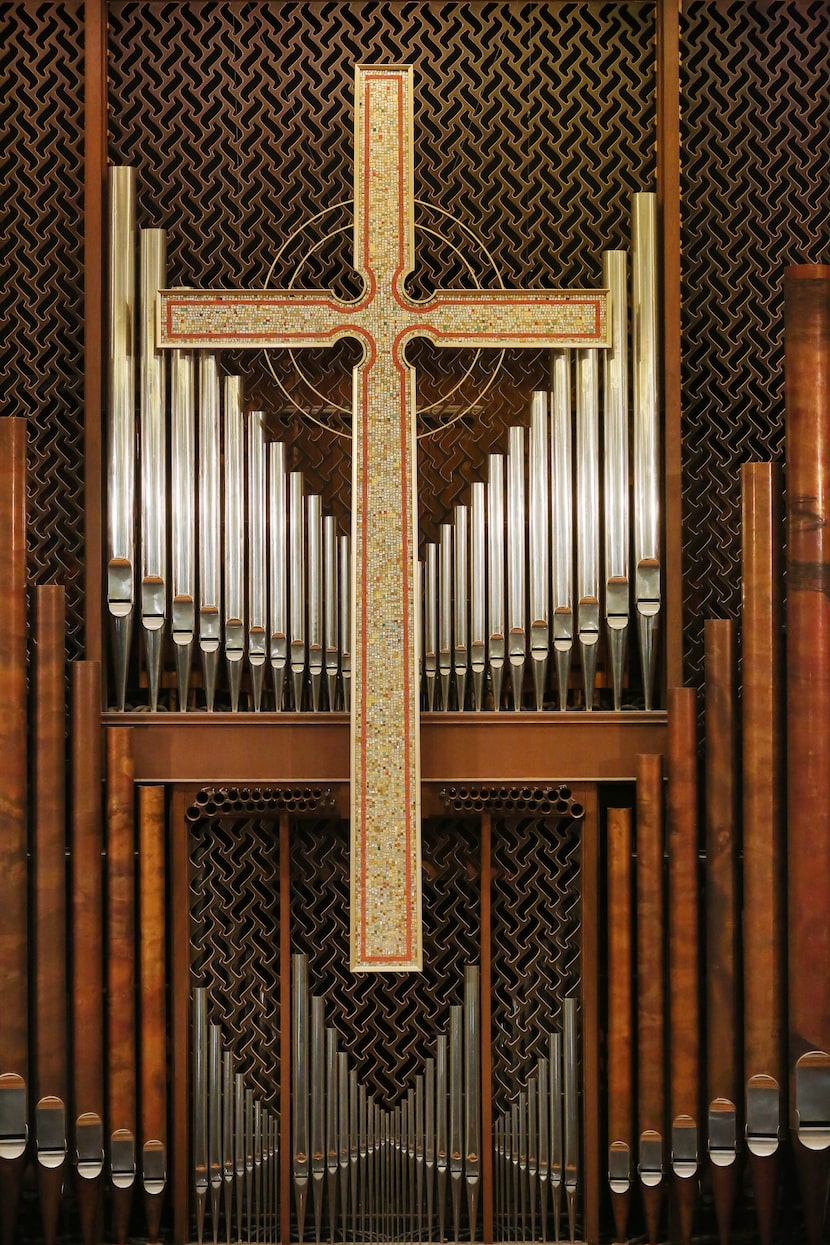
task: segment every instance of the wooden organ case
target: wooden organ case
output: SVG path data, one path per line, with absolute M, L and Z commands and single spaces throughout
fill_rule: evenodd
M 830 384 L 830 233 L 814 204 L 828 122 L 821 59 L 830 53 L 830 22 L 823 7 L 635 0 L 623 3 L 125 3 L 17 0 L 4 20 L 20 90 L 9 156 L 12 328 L 1 352 L 9 382 L 0 429 L 2 750 L 0 1101 L 0 1229 L 4 1240 L 477 1241 L 775 1239 L 781 1206 L 797 1206 L 797 1233 L 821 1241 L 830 1149 L 830 949 L 827 945 L 827 697 L 821 539 Z M 626 406 L 612 423 L 610 366 L 593 350 L 441 350 L 424 338 L 408 347 L 418 375 L 418 592 L 423 972 L 349 971 L 349 611 L 353 341 L 303 352 L 182 352 L 154 377 L 140 350 L 155 330 L 156 289 L 330 288 L 341 301 L 359 298 L 351 245 L 355 65 L 413 66 L 416 265 L 406 291 L 611 287 L 622 262 L 622 304 L 615 310 Z M 649 297 L 655 381 L 653 433 L 638 412 Z M 784 672 L 784 449 L 788 472 L 787 677 Z M 636 258 L 649 235 L 655 255 L 649 294 Z M 657 508 L 642 518 L 651 467 Z M 144 400 L 155 384 L 161 397 L 155 422 Z

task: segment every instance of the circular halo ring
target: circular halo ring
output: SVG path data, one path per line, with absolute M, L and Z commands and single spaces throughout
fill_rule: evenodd
M 415 198 L 414 203 L 447 217 L 464 232 L 485 256 L 501 289 L 505 288 L 493 256 L 471 228 L 454 216 L 448 210 Z M 316 222 L 335 211 L 339 211 L 353 203 L 352 198 L 323 209 L 291 234 L 278 250 L 266 275 L 265 284 L 267 288 L 280 259 L 290 245 Z M 502 349 L 490 376 L 473 401 L 469 402 L 462 410 L 436 428 L 417 434 L 417 440 L 425 439 L 445 430 L 464 417 L 489 390 L 499 373 L 506 351 Z M 271 361 L 270 351 L 265 349 L 266 362 L 273 379 L 286 399 L 303 418 L 308 419 L 324 430 L 337 436 L 349 438 L 349 434 L 332 427 L 317 418 L 299 404 L 277 375 Z M 326 233 L 307 249 L 295 266 L 287 288 L 292 289 L 303 267 L 311 256 L 330 239 L 349 230 L 353 226 L 345 225 Z M 288 353 L 295 371 L 304 384 L 323 404 L 327 404 L 342 415 L 351 415 L 351 409 L 331 401 L 315 387 L 303 370 L 293 350 Z M 450 399 L 471 375 L 481 355 L 481 348 L 477 348 L 472 361 L 464 373 L 447 395 L 418 410 L 417 415 L 424 415 Z M 437 230 L 426 226 L 418 226 L 421 232 L 445 242 L 465 266 L 477 289 L 482 289 L 471 265 L 459 248 Z

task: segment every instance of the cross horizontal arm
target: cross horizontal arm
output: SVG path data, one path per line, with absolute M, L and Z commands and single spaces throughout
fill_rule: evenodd
M 426 336 L 441 346 L 508 347 L 556 346 L 563 348 L 605 347 L 610 344 L 609 304 L 607 291 L 505 291 L 475 291 L 440 292 L 424 306 L 413 310 L 406 336 Z
M 216 290 L 166 290 L 160 292 L 158 302 L 157 344 L 159 348 L 195 348 L 228 349 L 278 347 L 289 348 L 331 345 L 339 337 L 349 335 L 348 319 L 350 308 L 327 291 L 283 290 L 238 291 Z

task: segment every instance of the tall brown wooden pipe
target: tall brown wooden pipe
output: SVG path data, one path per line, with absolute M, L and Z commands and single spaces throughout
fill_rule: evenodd
M 697 783 L 697 698 L 694 688 L 675 688 L 668 691 L 667 753 L 668 773 L 667 800 L 669 980 L 670 1119 L 674 1172 L 673 1187 L 676 1201 L 679 1236 L 684 1245 L 690 1241 L 699 1180 L 700 1103 L 699 914 Z M 677 1144 L 678 1136 L 687 1140 L 688 1150 L 681 1158 Z
M 781 468 L 772 463 L 748 463 L 742 467 L 742 670 L 744 1075 L 747 1081 L 756 1076 L 771 1077 L 778 1087 L 782 1120 L 786 1119 L 787 1081 L 785 1046 L 786 964 L 785 761 L 783 694 L 783 484 Z M 750 1138 L 749 1158 L 760 1245 L 771 1245 L 775 1228 L 775 1205 L 780 1166 L 778 1146 L 755 1146 Z
M 131 1143 L 136 1160 L 136 1100 L 135 931 L 135 864 L 134 769 L 132 727 L 119 727 L 107 729 L 107 948 L 108 990 L 107 1032 L 108 1036 L 108 1125 L 111 1169 L 123 1170 L 123 1176 L 112 1175 L 113 1230 L 120 1245 L 126 1240 L 134 1186 L 123 1157 Z
M 787 551 L 788 912 L 789 1052 L 791 1077 L 800 1058 L 812 1050 L 830 1054 L 830 923 L 826 917 L 830 885 L 830 265 L 788 268 L 785 280 L 785 364 L 788 538 Z M 822 1234 L 830 1149 L 809 1145 L 809 1121 L 799 1117 L 799 1101 L 792 1092 L 790 1118 L 805 1215 L 808 1245 L 817 1245 Z
M 634 971 L 632 937 L 633 885 L 631 809 L 626 808 L 608 809 L 607 828 L 608 978 L 608 1146 L 615 1147 L 624 1163 L 627 1154 L 629 1168 L 635 1162 L 634 1129 L 633 990 Z M 609 1154 L 609 1172 L 611 1179 L 611 1193 L 617 1241 L 626 1241 L 631 1189 L 621 1187 L 624 1181 L 615 1181 Z
M 0 1070 L 29 1080 L 28 1020 L 27 785 L 27 622 L 26 589 L 26 418 L 7 417 L 0 419 L 0 600 L 3 604 L 3 625 L 0 631 L 0 877 L 2 881 L 2 902 L 0 906 L 0 978 L 3 984 L 3 1005 L 0 1009 Z M 0 1160 L 0 1240 L 5 1245 L 14 1239 L 25 1156 Z
M 163 1203 L 167 1166 L 166 1021 L 165 978 L 166 915 L 165 902 L 165 794 L 163 786 L 141 786 L 139 792 L 140 1000 L 141 1058 L 141 1149 L 145 1210 L 150 1242 L 157 1242 Z
M 705 691 L 706 995 L 707 1112 L 713 1120 L 732 1120 L 735 1129 L 733 1145 L 710 1149 L 710 1172 L 721 1245 L 728 1241 L 737 1190 L 739 1109 L 741 1099 L 739 982 L 740 978 L 739 797 L 740 785 L 738 727 L 737 648 L 737 626 L 732 620 L 707 620 L 704 627 L 705 643 L 704 674 Z M 712 1112 L 713 1102 L 722 1109 Z M 710 1147 L 714 1129 L 710 1125 Z
M 62 586 L 38 586 L 34 592 L 33 705 L 33 889 L 34 981 L 33 985 L 34 1051 L 32 1078 L 35 1115 L 36 1164 L 43 1235 L 46 1245 L 55 1242 L 66 1163 L 67 1077 L 67 997 L 65 748 L 66 726 L 65 679 L 65 593 Z M 63 1158 L 58 1157 L 57 1125 L 62 1132 Z M 50 1137 L 42 1125 L 49 1119 L 56 1121 Z
M 103 1176 L 103 1151 L 98 1163 L 84 1138 L 103 1139 L 104 1097 L 103 869 L 103 804 L 102 800 L 103 754 L 100 721 L 101 699 L 101 673 L 99 663 L 81 661 L 70 664 L 71 730 L 71 921 L 73 952 L 72 988 L 73 1086 L 73 1112 L 75 1143 L 75 1157 L 78 1164 L 76 1191 L 84 1245 L 96 1245 L 100 1238 L 100 1213 Z
M 663 795 L 662 756 L 645 754 L 637 756 L 636 832 L 637 850 L 636 884 L 637 890 L 637 964 L 638 986 L 637 1013 L 638 1117 L 640 1160 L 648 1146 L 663 1146 L 659 1168 L 644 1170 L 641 1162 L 640 1179 L 648 1240 L 653 1245 L 658 1241 L 663 1194 L 666 1147 L 665 1112 L 665 967 L 664 963 L 665 897 L 663 874 Z

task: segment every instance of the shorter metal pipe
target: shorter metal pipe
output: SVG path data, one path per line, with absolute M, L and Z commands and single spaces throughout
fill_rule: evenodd
M 288 663 L 288 543 L 285 447 L 283 443 L 274 441 L 269 446 L 269 501 L 270 523 L 269 545 L 270 583 L 270 657 L 273 683 L 275 710 L 279 712 L 283 708 L 285 671 Z
M 506 631 L 504 555 L 504 456 L 490 454 L 489 459 L 489 477 L 487 495 L 488 521 L 487 525 L 489 617 L 488 658 L 490 669 L 494 711 L 500 710 L 503 673 L 507 648 Z
M 468 644 L 469 562 L 468 509 L 465 505 L 455 505 L 454 560 L 453 627 L 453 661 L 455 680 L 457 709 L 462 712 L 465 706 L 467 673 L 469 661 Z

